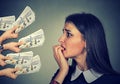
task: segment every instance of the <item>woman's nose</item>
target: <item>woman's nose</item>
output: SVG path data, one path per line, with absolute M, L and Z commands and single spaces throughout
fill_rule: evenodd
M 63 43 L 65 40 L 65 36 L 63 34 L 58 40 L 58 42 Z

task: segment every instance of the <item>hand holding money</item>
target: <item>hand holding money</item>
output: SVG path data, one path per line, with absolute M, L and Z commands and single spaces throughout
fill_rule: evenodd
M 20 70 L 17 68 L 7 68 L 5 69 L 0 70 L 0 76 L 5 76 L 9 77 L 13 79 L 16 79 L 17 75 L 16 73 L 15 75 L 16 71 Z
M 20 42 L 8 42 L 10 43 L 3 44 L 3 49 L 6 50 L 10 50 L 16 52 L 20 52 L 22 50 L 18 47 L 24 43 Z
M 0 66 L 5 66 L 6 64 L 5 60 L 11 60 L 11 58 L 9 57 L 3 56 L 1 53 L 0 55 Z
M 10 58 L 11 59 L 6 59 L 5 62 L 6 64 L 10 64 L 14 66 L 15 68 L 15 69 L 19 68 L 19 70 L 14 70 L 13 72 L 9 67 L 9 69 L 11 73 L 8 74 L 14 73 L 14 79 L 17 75 L 18 74 L 23 74 L 34 73 L 40 70 L 41 66 L 40 56 L 39 55 L 33 56 L 33 52 L 31 51 L 25 52 L 21 52 L 20 53 L 21 49 L 26 48 L 31 48 L 35 47 L 42 46 L 45 40 L 44 32 L 43 29 L 39 29 L 39 30 L 31 34 L 20 39 L 19 40 L 18 42 L 12 42 L 4 44 L 3 45 L 3 46 L 5 50 L 7 49 L 11 50 L 15 52 L 18 52 L 16 53 L 11 53 L 7 54 L 6 58 Z M 22 30 L 26 28 L 35 21 L 35 14 L 32 9 L 28 6 L 26 6 L 26 7 L 17 19 L 15 22 L 15 16 L 0 17 L 0 30 L 7 31 L 2 35 L 4 36 L 4 40 L 10 38 L 16 38 L 18 37 L 18 33 Z M 6 71 L 8 70 L 7 68 Z
M 5 40 L 11 38 L 17 38 L 18 37 L 18 33 L 15 33 L 15 30 L 19 27 L 17 25 L 12 28 L 4 32 L 1 36 L 2 40 Z

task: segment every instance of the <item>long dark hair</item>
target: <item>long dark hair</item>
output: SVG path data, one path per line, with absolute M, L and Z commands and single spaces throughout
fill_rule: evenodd
M 94 70 L 99 73 L 107 74 L 112 73 L 116 73 L 113 69 L 110 63 L 108 51 L 106 42 L 106 38 L 105 34 L 104 29 L 101 22 L 100 21 L 97 17 L 91 14 L 83 13 L 76 13 L 78 14 L 74 14 L 70 15 L 66 18 L 65 23 L 68 22 L 72 22 L 78 29 L 83 35 L 84 38 L 86 42 L 87 57 L 86 60 L 88 68 L 92 68 Z M 74 59 L 73 59 L 72 63 L 72 67 L 74 67 L 75 69 L 76 63 Z

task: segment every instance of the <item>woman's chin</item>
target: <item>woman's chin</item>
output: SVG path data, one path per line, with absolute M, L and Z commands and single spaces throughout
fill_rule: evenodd
M 65 50 L 61 52 L 63 53 L 63 54 L 66 59 L 71 57 L 67 54 L 66 50 Z

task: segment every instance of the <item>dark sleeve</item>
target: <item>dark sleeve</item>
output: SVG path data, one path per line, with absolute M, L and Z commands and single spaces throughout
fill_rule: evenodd
M 56 74 L 55 72 L 49 84 L 51 84 L 51 81 L 54 80 L 54 79 L 58 73 L 59 72 L 59 68 L 56 72 Z
M 5 32 L 0 30 L 0 36 Z
M 63 82 L 63 84 L 70 84 L 67 82 L 69 82 L 71 75 L 73 72 L 72 68 L 71 67 L 70 65 L 69 67 L 69 71 Z M 55 78 L 59 71 L 59 68 L 56 72 L 56 74 L 55 72 L 50 82 L 51 83 Z

